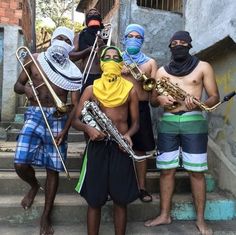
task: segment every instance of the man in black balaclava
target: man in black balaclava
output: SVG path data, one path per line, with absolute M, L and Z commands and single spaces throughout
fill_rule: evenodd
M 104 27 L 103 25 L 101 16 L 97 9 L 93 8 L 89 10 L 88 10 L 85 16 L 85 23 L 87 27 L 85 28 L 75 37 L 74 42 L 74 48 L 72 52 L 70 54 L 70 59 L 75 62 L 81 60 L 80 68 L 83 73 L 84 70 L 96 37 L 98 31 L 101 31 Z M 96 55 L 88 75 L 88 77 L 86 73 L 84 76 L 84 82 L 81 93 L 82 93 L 87 86 L 92 85 L 94 80 L 101 77 L 101 71 L 98 58 Z M 106 44 L 105 43 L 101 38 L 100 38 L 98 38 L 98 46 L 100 47 Z M 87 72 L 88 70 L 89 64 L 86 70 Z M 86 82 L 85 80 L 86 77 Z
M 192 47 L 191 43 L 192 39 L 187 31 L 177 31 L 172 37 L 170 41 L 169 47 L 172 54 L 172 59 L 169 64 L 165 65 L 164 67 L 167 73 L 168 73 L 175 76 L 183 76 L 188 74 L 192 72 L 198 64 L 199 63 L 199 59 L 197 57 L 189 55 L 189 51 Z M 178 44 L 178 40 L 183 42 L 182 44 Z
M 164 77 L 168 78 L 169 82 L 185 91 L 186 93 L 184 101 L 174 99 L 173 94 L 165 95 L 158 95 L 156 91 L 152 92 L 151 104 L 154 106 L 160 106 L 164 107 L 164 112 L 158 127 L 158 142 L 157 146 L 159 154 L 156 161 L 157 168 L 161 169 L 160 184 L 160 196 L 161 210 L 160 215 L 153 219 L 146 221 L 145 226 L 149 227 L 158 225 L 171 223 L 171 202 L 174 190 L 174 184 L 176 168 L 180 166 L 180 161 L 179 156 L 182 156 L 182 166 L 189 172 L 194 203 L 196 210 L 197 218 L 196 225 L 201 234 L 207 235 L 212 234 L 212 230 L 207 226 L 204 219 L 205 199 L 206 194 L 204 173 L 207 169 L 207 155 L 208 127 L 207 122 L 199 107 L 194 101 L 200 100 L 204 89 L 209 97 L 203 102 L 206 106 L 211 107 L 219 102 L 219 94 L 213 70 L 210 64 L 200 60 L 196 57 L 189 54 L 189 51 L 192 47 L 191 43 L 192 41 L 190 34 L 186 31 L 178 31 L 171 37 L 169 45 L 172 55 L 170 63 L 160 68 L 157 72 L 156 79 L 157 81 Z

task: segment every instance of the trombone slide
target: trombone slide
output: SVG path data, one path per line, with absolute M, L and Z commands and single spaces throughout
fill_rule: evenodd
M 26 68 L 26 64 L 27 65 L 30 63 L 34 63 L 40 74 L 45 82 L 46 79 L 41 70 L 37 64 L 37 63 L 33 57 L 33 56 L 27 47 L 23 46 L 21 47 L 19 47 L 16 52 L 16 56 L 28 78 L 29 81 L 28 82 L 31 87 L 37 102 L 41 112 L 46 125 L 52 140 L 54 146 L 56 150 L 61 162 L 66 174 L 67 178 L 70 179 L 70 176 L 68 171 L 62 158 L 61 154 L 54 137 L 48 122 L 40 101 L 35 87 L 34 86 L 33 82 Z M 26 57 L 28 55 L 30 58 L 29 62 L 28 62 L 24 64 L 22 63 L 21 59 Z

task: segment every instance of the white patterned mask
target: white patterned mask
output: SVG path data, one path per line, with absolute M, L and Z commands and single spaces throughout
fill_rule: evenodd
M 73 47 L 64 41 L 63 40 L 53 39 L 51 45 L 48 49 L 49 54 L 52 60 L 54 60 L 54 61 L 62 66 L 69 57 L 69 53 L 72 51 Z

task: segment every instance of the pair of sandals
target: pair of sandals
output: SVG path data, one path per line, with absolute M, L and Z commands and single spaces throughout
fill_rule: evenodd
M 139 197 L 142 202 L 151 202 L 152 200 L 152 196 L 144 189 L 140 189 L 140 192 Z

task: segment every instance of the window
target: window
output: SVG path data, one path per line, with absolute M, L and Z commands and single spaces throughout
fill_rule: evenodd
M 183 3 L 183 1 L 181 0 L 137 0 L 137 5 L 139 6 L 156 9 L 168 11 L 180 13 L 182 13 Z

